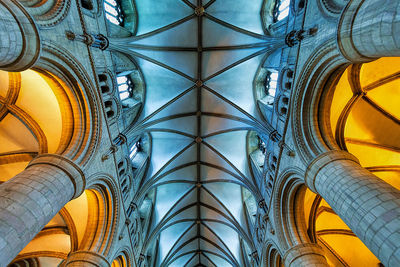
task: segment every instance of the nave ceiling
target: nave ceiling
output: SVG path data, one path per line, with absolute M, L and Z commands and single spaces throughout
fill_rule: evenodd
M 152 246 L 157 245 L 157 266 L 249 266 L 250 255 L 255 249 L 242 195 L 252 192 L 254 205 L 262 198 L 251 172 L 248 160 L 247 136 L 250 129 L 266 135 L 272 133 L 258 111 L 253 92 L 253 79 L 266 55 L 283 44 L 285 38 L 266 37 L 262 27 L 260 11 L 263 1 L 230 0 L 226 1 L 163 0 L 159 2 L 149 1 L 137 1 L 138 26 L 136 36 L 109 40 L 111 49 L 133 56 L 142 72 L 146 86 L 146 93 L 143 109 L 135 123 L 130 126 L 129 132 L 137 135 L 146 132 L 151 134 L 151 148 L 149 168 L 134 198 L 139 204 L 151 191 L 155 199 L 150 229 L 145 238 L 144 255 Z
M 55 208 L 59 212 L 14 259 L 14 263 L 46 266 L 68 263 L 92 250 L 115 266 L 275 266 L 288 265 L 288 251 L 313 242 L 311 247 L 322 248 L 328 263 L 335 266 L 380 265 L 380 251 L 364 241 L 338 205 L 332 190 L 324 194 L 325 183 L 316 188 L 309 171 L 323 151 L 340 149 L 355 154 L 363 167 L 394 187 L 399 188 L 399 112 L 397 94 L 399 81 L 398 58 L 383 58 L 367 63 L 350 64 L 339 50 L 342 18 L 353 15 L 339 9 L 357 1 L 252 0 L 88 0 L 58 1 L 77 4 L 60 12 L 56 27 L 38 19 L 43 48 L 36 67 L 23 73 L 0 71 L 0 143 L 5 143 L 0 149 L 0 181 L 4 187 L 36 157 L 46 153 L 85 159 L 79 166 L 85 175 L 86 189 L 78 198 Z M 86 71 L 77 67 L 82 63 L 94 80 L 79 76 Z M 40 7 L 28 7 L 36 20 Z M 93 143 L 85 144 L 85 134 L 93 134 Z M 56 45 L 52 42 L 61 36 L 65 42 Z M 359 165 L 351 163 L 351 169 L 359 169 Z M 0 6 L 15 5 L 13 0 Z M 67 51 L 77 58 L 66 57 Z M 57 54 L 56 61 L 48 63 Z

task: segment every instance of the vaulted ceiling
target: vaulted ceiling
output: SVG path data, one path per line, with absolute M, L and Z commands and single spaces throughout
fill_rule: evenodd
M 141 115 L 129 131 L 140 133 L 149 132 L 152 138 L 151 154 L 149 168 L 137 195 L 138 200 L 153 188 L 156 193 L 150 230 L 145 239 L 145 248 L 157 244 L 157 257 L 156 266 L 249 266 L 249 254 L 255 250 L 243 200 L 243 188 L 251 192 L 257 201 L 262 198 L 250 170 L 246 145 L 246 137 L 250 129 L 266 134 L 272 130 L 262 119 L 253 96 L 253 80 L 256 72 L 266 54 L 274 50 L 283 43 L 283 38 L 274 39 L 265 35 L 262 26 L 260 12 L 263 0 L 164 0 L 160 0 L 136 1 L 138 24 L 136 37 L 110 40 L 110 48 L 133 56 L 141 69 L 146 85 L 145 101 Z

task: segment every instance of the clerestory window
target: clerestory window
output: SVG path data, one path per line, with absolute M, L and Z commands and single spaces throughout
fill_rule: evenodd
M 260 151 L 264 154 L 266 154 L 267 151 L 265 142 L 258 136 L 258 147 Z
M 119 0 L 104 0 L 104 7 L 106 18 L 112 23 L 116 25 L 122 25 L 124 21 L 124 15 L 121 6 L 121 1 Z
M 140 150 L 141 148 L 141 140 L 139 140 L 135 143 L 134 143 L 130 149 L 130 153 L 129 156 L 132 161 Z
M 272 106 L 274 104 L 274 100 L 276 92 L 278 79 L 278 72 L 276 71 L 272 71 L 268 70 L 265 79 L 264 84 L 264 88 L 266 96 L 266 100 L 267 104 Z
M 290 0 L 276 0 L 273 12 L 273 21 L 276 22 L 280 21 L 287 17 L 289 13 L 289 10 Z
M 129 75 L 125 75 L 127 76 L 118 76 L 117 79 L 118 88 L 119 94 L 121 101 L 123 101 L 131 97 L 132 97 L 133 94 L 134 84 L 131 79 Z

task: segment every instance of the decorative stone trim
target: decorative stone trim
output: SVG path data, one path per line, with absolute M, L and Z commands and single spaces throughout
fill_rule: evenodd
M 71 0 L 60 0 L 46 1 L 42 1 L 38 3 L 34 3 L 37 1 L 27 0 L 19 0 L 25 6 L 29 13 L 33 15 L 37 22 L 41 27 L 51 27 L 63 21 L 66 17 L 70 9 L 71 5 Z
M 70 254 L 66 261 L 65 267 L 66 266 L 70 266 L 68 267 L 77 266 L 89 266 L 106 267 L 110 267 L 111 265 L 107 259 L 102 255 L 95 252 L 89 251 L 78 251 Z
M 345 151 L 334 150 L 323 153 L 310 162 L 307 168 L 304 178 L 307 185 L 311 191 L 318 194 L 317 190 L 315 186 L 315 180 L 319 172 L 328 164 L 334 161 L 341 160 L 347 160 L 355 162 L 357 164 L 359 164 L 359 160 L 353 155 Z
M 308 243 L 304 244 L 300 244 L 293 247 L 288 250 L 283 256 L 284 265 L 288 267 L 294 266 L 298 267 L 303 266 L 311 266 L 310 264 L 314 264 L 312 266 L 329 266 L 324 256 L 324 253 L 322 249 L 318 244 L 312 243 Z
M 74 192 L 73 199 L 78 197 L 82 194 L 85 189 L 86 185 L 86 181 L 85 176 L 83 172 L 79 166 L 72 161 L 60 155 L 52 154 L 43 154 L 38 156 L 30 162 L 27 168 L 35 165 L 42 164 L 46 164 L 54 166 L 61 169 L 68 175 L 72 182 L 74 186 Z

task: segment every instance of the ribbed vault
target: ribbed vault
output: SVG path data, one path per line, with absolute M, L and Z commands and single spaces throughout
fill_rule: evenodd
M 149 191 L 156 190 L 150 229 L 145 233 L 143 255 L 147 255 L 150 248 L 157 248 L 152 257 L 156 257 L 155 266 L 250 266 L 249 254 L 255 250 L 250 227 L 242 197 L 242 189 L 247 188 L 258 202 L 262 198 L 249 168 L 246 145 L 246 136 L 249 130 L 255 130 L 261 135 L 269 136 L 274 130 L 261 119 L 252 92 L 252 85 L 255 74 L 265 55 L 283 44 L 284 38 L 274 38 L 264 35 L 260 15 L 263 0 L 226 0 L 222 1 L 180 0 L 147 1 L 136 1 L 139 22 L 136 36 L 109 40 L 111 49 L 133 56 L 142 70 L 146 85 L 146 96 L 143 110 L 137 122 L 126 131 L 126 136 L 136 136 L 146 132 L 151 134 L 152 144 L 149 168 L 133 200 L 139 205 Z

